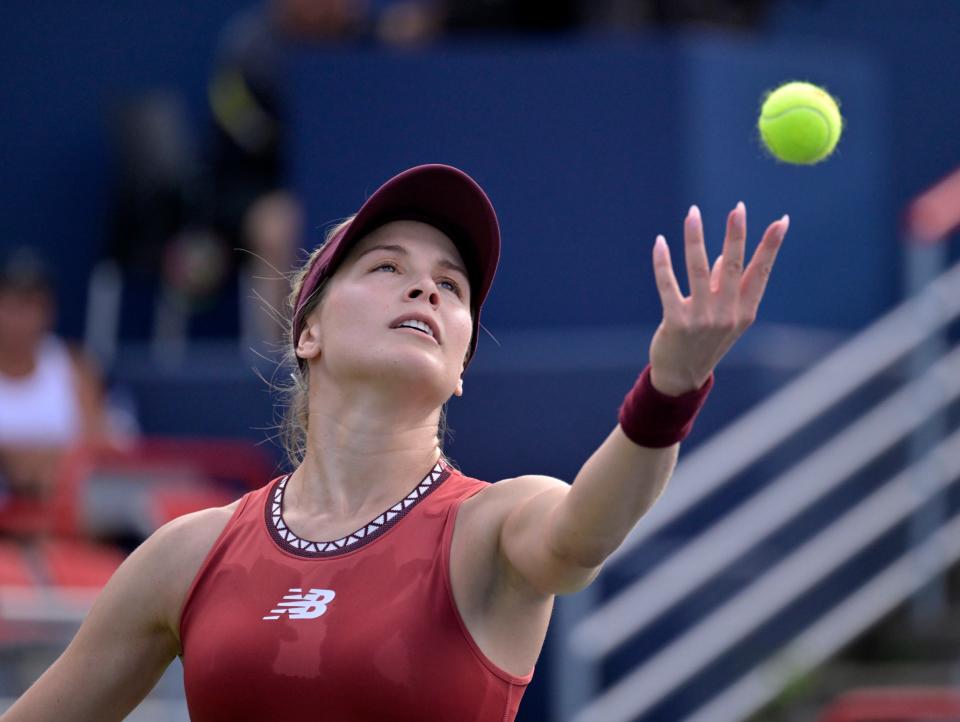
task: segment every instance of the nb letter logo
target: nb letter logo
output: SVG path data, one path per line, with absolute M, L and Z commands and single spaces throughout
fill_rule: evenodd
M 335 598 L 335 592 L 330 590 L 311 588 L 305 594 L 301 588 L 290 588 L 288 594 L 283 597 L 283 601 L 279 602 L 276 608 L 272 609 L 270 614 L 261 618 L 265 620 L 277 620 L 285 613 L 289 619 L 314 619 L 324 614 L 327 610 L 327 605 Z

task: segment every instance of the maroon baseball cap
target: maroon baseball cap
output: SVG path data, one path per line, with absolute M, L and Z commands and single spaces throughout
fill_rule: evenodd
M 500 233 L 496 215 L 488 196 L 470 176 L 455 167 L 441 164 L 427 164 L 411 168 L 391 178 L 367 199 L 351 222 L 327 242 L 306 275 L 297 299 L 293 321 L 295 344 L 303 324 L 303 309 L 321 283 L 330 277 L 359 240 L 380 226 L 395 220 L 415 220 L 430 224 L 442 231 L 454 242 L 466 265 L 471 286 L 471 303 L 473 330 L 468 360 L 472 359 L 478 344 L 481 306 L 491 287 L 500 256 Z

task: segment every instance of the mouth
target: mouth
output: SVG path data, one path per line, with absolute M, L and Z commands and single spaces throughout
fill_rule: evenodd
M 413 316 L 400 319 L 392 324 L 391 328 L 396 330 L 407 329 L 430 338 L 439 345 L 439 335 L 433 322 L 430 320 L 421 316 Z

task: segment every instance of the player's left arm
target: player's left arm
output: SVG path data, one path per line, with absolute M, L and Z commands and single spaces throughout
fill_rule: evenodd
M 633 442 L 618 425 L 584 464 L 571 485 L 546 477 L 529 476 L 511 480 L 513 502 L 503 516 L 499 544 L 502 563 L 515 575 L 543 594 L 570 593 L 586 586 L 596 576 L 602 563 L 618 546 L 665 489 L 678 457 L 679 443 L 665 448 L 648 448 Z M 753 322 L 790 220 L 786 216 L 770 225 L 745 270 L 746 212 L 741 203 L 728 216 L 723 252 L 710 269 L 699 210 L 693 206 L 684 221 L 684 250 L 691 295 L 682 296 L 665 241 L 659 236 L 653 250 L 653 266 L 664 315 L 650 346 L 651 383 L 658 392 L 675 397 L 700 388 L 709 380 L 718 362 Z

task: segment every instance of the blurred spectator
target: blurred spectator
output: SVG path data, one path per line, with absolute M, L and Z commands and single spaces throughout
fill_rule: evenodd
M 239 332 L 247 346 L 277 340 L 282 331 L 261 306 L 279 307 L 289 288 L 285 277 L 300 241 L 300 209 L 295 197 L 282 189 L 277 148 L 252 145 L 241 148 L 220 129 L 210 162 L 205 162 L 177 97 L 156 93 L 127 101 L 115 114 L 114 135 L 120 163 L 109 254 L 130 286 L 152 290 L 156 304 L 154 334 L 177 315 L 184 334 L 190 318 L 205 313 L 213 315 L 215 327 L 209 335 L 222 336 Z M 224 297 L 232 290 L 237 294 L 236 302 Z
M 366 4 L 355 0 L 280 0 L 242 12 L 227 24 L 220 38 L 207 90 L 213 126 L 207 142 L 198 142 L 179 97 L 157 91 L 125 101 L 114 116 L 114 138 L 120 164 L 109 255 L 134 285 L 154 287 L 157 300 L 153 337 L 185 336 L 189 318 L 206 313 L 214 320 L 213 336 L 239 334 L 244 347 L 263 348 L 281 339 L 283 330 L 272 310 L 280 310 L 290 287 L 286 275 L 301 244 L 302 216 L 299 201 L 285 187 L 283 106 L 280 89 L 282 45 L 291 38 L 327 40 L 359 34 L 366 16 Z M 225 297 L 230 290 L 236 293 L 236 303 Z
M 92 288 L 91 300 L 102 305 L 91 314 L 101 320 L 118 315 L 122 309 L 135 316 L 129 326 L 136 330 L 152 328 L 154 335 L 170 335 L 171 326 L 184 336 L 190 317 L 216 307 L 231 276 L 232 255 L 226 239 L 214 229 L 210 183 L 205 173 L 199 147 L 180 98 L 174 93 L 156 91 L 123 100 L 113 108 L 111 128 L 117 167 L 107 258 L 116 265 L 121 288 L 109 293 L 105 289 Z M 112 358 L 102 347 L 112 345 L 103 341 L 92 345 L 105 364 Z M 134 289 L 134 293 L 121 296 L 123 286 Z
M 671 26 L 688 24 L 751 27 L 762 21 L 768 0 L 478 0 L 404 0 L 396 2 L 382 3 L 378 24 L 378 36 L 387 41 L 416 39 L 421 40 L 439 31 L 447 34 L 478 31 L 537 33 L 571 31 L 585 26 L 635 29 L 648 25 Z M 421 37 L 405 29 L 409 27 L 421 28 Z
M 51 490 L 59 456 L 70 446 L 79 442 L 102 443 L 107 437 L 107 425 L 101 385 L 96 371 L 84 357 L 52 333 L 56 309 L 50 276 L 41 259 L 30 248 L 19 248 L 0 256 L 0 484 L 10 492 L 28 495 L 42 495 Z
M 537 33 L 572 31 L 584 26 L 635 29 L 649 25 L 663 26 L 694 25 L 738 27 L 753 27 L 763 21 L 768 0 L 589 0 L 400 0 L 378 3 L 377 35 L 382 40 L 399 43 L 425 40 L 440 33 L 452 34 L 475 31 Z
M 624 29 L 635 29 L 650 25 L 665 27 L 684 25 L 739 27 L 743 28 L 756 26 L 764 20 L 769 0 L 596 0 L 583 4 L 587 14 L 586 20 L 592 25 Z
M 239 15 L 228 24 L 220 37 L 214 68 L 208 86 L 208 96 L 215 123 L 211 163 L 215 224 L 218 231 L 249 251 L 240 285 L 242 324 L 246 344 L 253 344 L 257 338 L 278 343 L 282 337 L 282 324 L 266 309 L 280 312 L 290 287 L 286 275 L 302 242 L 302 213 L 298 199 L 285 188 L 285 116 L 282 95 L 283 45 L 290 40 L 328 41 L 354 36 L 361 31 L 367 4 L 358 0 L 277 0 Z
M 452 31 L 501 29 L 524 32 L 541 32 L 577 29 L 583 22 L 586 3 L 581 0 L 486 0 L 479 2 L 472 0 L 444 0 L 441 4 L 444 20 L 444 29 Z

